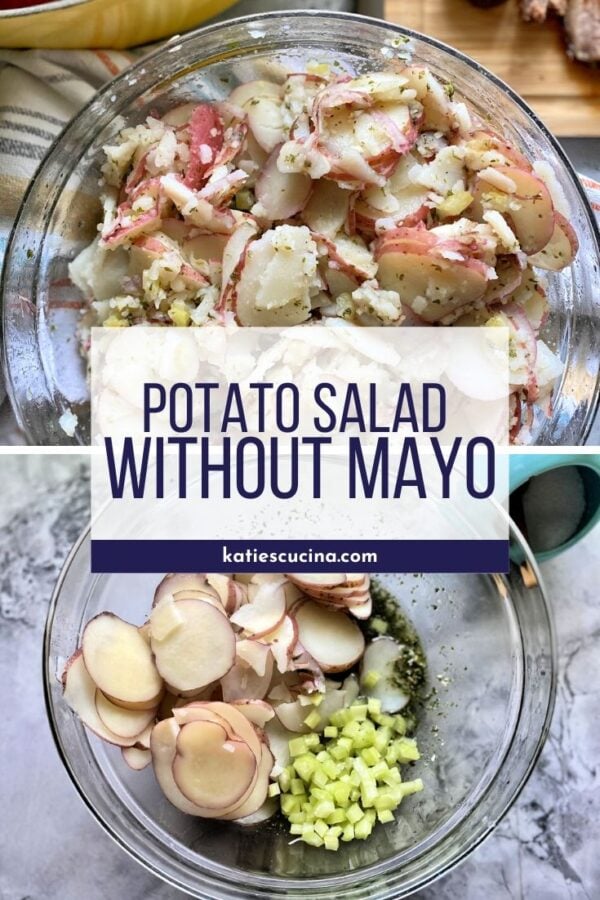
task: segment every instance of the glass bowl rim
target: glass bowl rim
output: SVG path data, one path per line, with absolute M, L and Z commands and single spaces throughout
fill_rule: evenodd
M 4 307 L 0 327 L 2 334 L 2 362 L 7 390 L 13 408 L 28 439 L 30 438 L 28 425 L 21 414 L 21 405 L 8 362 L 9 357 L 7 332 L 12 330 L 12 324 L 7 328 L 7 315 L 4 301 L 13 252 L 20 226 L 30 199 L 45 176 L 48 168 L 95 104 L 103 101 L 125 82 L 167 52 L 173 43 L 186 44 L 212 32 L 251 23 L 255 24 L 283 21 L 299 22 L 320 19 L 350 23 L 355 22 L 403 35 L 440 50 L 478 73 L 507 95 L 526 115 L 549 143 L 564 167 L 586 214 L 597 257 L 600 261 L 600 226 L 596 220 L 586 192 L 571 162 L 557 139 L 521 96 L 500 78 L 468 55 L 441 41 L 419 32 L 375 17 L 340 11 L 306 10 L 284 10 L 236 17 L 194 29 L 182 35 L 175 35 L 103 85 L 65 126 L 52 142 L 24 193 L 6 245 L 0 279 L 0 298 Z M 600 405 L 600 365 L 579 440 L 580 446 L 586 442 Z M 66 184 L 64 180 L 59 191 L 46 215 L 51 215 Z M 43 376 L 48 386 L 48 374 L 45 370 Z M 34 269 L 34 284 L 38 269 Z
M 523 535 L 508 514 L 504 513 L 509 522 L 510 538 L 518 543 L 524 559 L 534 573 L 548 638 L 547 703 L 537 739 L 529 760 L 518 781 L 493 815 L 488 815 L 486 824 L 474 838 L 464 844 L 458 852 L 452 851 L 449 858 L 437 863 L 437 867 L 425 877 L 418 878 L 418 883 L 399 896 L 408 896 L 440 879 L 467 858 L 493 831 L 511 809 L 529 780 L 547 740 L 555 707 L 558 675 L 556 635 L 552 610 L 538 565 Z M 112 841 L 149 872 L 174 888 L 189 894 L 188 887 L 171 874 L 162 870 L 159 864 L 128 843 L 127 837 L 115 831 L 88 795 L 70 762 L 63 745 L 52 696 L 52 675 L 50 668 L 51 637 L 59 598 L 71 567 L 92 531 L 89 524 L 77 538 L 64 561 L 50 600 L 44 630 L 42 657 L 44 699 L 48 723 L 58 755 L 77 793 L 92 816 Z M 523 701 L 529 677 L 524 669 L 524 678 L 515 725 L 501 763 L 478 798 L 477 803 L 438 840 L 424 848 L 423 856 L 448 839 L 467 821 L 488 797 L 502 771 L 515 740 L 523 713 Z M 303 890 L 327 891 L 336 888 L 343 890 L 346 883 L 343 879 L 356 878 L 356 871 L 344 875 L 324 876 L 300 880 L 294 878 L 285 880 L 286 888 L 292 892 L 289 896 L 299 896 Z M 368 877 L 392 875 L 396 868 L 393 857 L 364 867 Z M 264 874 L 254 877 L 253 890 L 257 889 L 257 896 L 287 897 L 287 893 L 268 894 L 271 875 Z M 223 882 L 218 872 L 211 875 L 211 884 L 227 890 L 231 885 L 230 881 Z M 514 605 L 509 595 L 509 601 L 514 612 Z M 524 652 L 521 640 L 520 653 Z M 420 860 L 417 855 L 412 862 Z M 278 875 L 275 880 L 284 880 Z

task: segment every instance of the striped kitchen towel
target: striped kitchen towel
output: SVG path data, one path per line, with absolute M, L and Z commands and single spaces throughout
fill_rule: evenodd
M 0 49 L 0 262 L 6 241 L 23 195 L 48 147 L 81 106 L 85 104 L 102 84 L 119 73 L 154 47 L 123 51 L 87 50 L 76 51 L 44 50 L 21 51 Z M 581 177 L 597 217 L 600 222 L 600 184 L 587 177 Z
M 143 51 L 66 51 L 40 50 L 24 51 L 0 49 L 0 261 L 4 246 L 24 193 L 47 149 L 66 124 L 106 81 L 117 75 L 150 48 Z

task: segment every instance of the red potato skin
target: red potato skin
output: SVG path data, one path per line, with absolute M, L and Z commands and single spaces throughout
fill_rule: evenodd
M 223 124 L 221 118 L 212 104 L 203 103 L 196 106 L 193 111 L 189 121 L 190 145 L 189 161 L 184 181 L 185 185 L 196 190 L 200 188 L 208 171 L 213 167 L 215 158 L 223 145 Z M 207 146 L 211 152 L 211 159 L 203 163 L 201 157 L 200 146 Z

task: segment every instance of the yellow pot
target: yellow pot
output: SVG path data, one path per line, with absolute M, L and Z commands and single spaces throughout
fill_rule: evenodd
M 57 0 L 49 3 L 17 10 L 0 10 L 0 46 L 14 48 L 30 47 L 39 48 L 121 48 L 145 43 L 184 31 L 220 13 L 232 4 L 235 0 Z

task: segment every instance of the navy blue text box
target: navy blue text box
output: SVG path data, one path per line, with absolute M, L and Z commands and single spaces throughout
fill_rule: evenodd
M 91 540 L 91 570 L 95 573 L 236 572 L 254 571 L 271 572 L 328 572 L 341 570 L 346 572 L 459 573 L 504 573 L 509 571 L 509 540 L 385 540 L 323 541 L 273 540 L 248 541 L 194 540 Z M 359 558 L 343 557 L 342 554 L 360 554 Z M 285 560 L 277 554 L 286 554 Z M 322 552 L 323 557 L 314 557 Z M 235 554 L 245 554 L 243 558 Z

